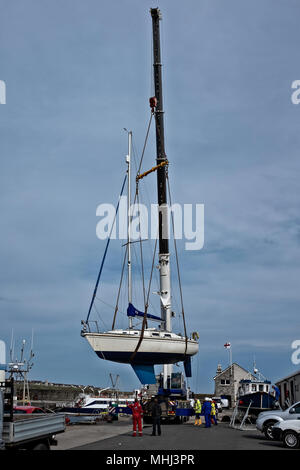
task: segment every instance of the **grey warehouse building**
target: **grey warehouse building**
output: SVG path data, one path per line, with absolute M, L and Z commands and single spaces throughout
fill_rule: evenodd
M 276 382 L 276 385 L 279 387 L 281 395 L 280 396 L 280 403 L 282 407 L 286 407 L 291 405 L 296 402 L 300 402 L 300 370 L 299 370 Z

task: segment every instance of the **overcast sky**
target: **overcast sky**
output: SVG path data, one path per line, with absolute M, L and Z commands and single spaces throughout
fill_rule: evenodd
M 190 383 L 196 392 L 213 392 L 213 379 L 218 363 L 228 366 L 228 353 L 223 346 L 226 341 L 232 342 L 233 360 L 251 369 L 254 355 L 259 369 L 271 380 L 276 380 L 300 368 L 291 362 L 291 341 L 300 339 L 299 322 L 300 292 L 300 158 L 300 107 L 291 103 L 291 83 L 299 78 L 300 5 L 298 0 L 226 0 L 161 0 L 163 73 L 166 145 L 174 201 L 182 203 L 205 204 L 205 245 L 201 251 L 186 251 L 180 243 L 183 290 L 189 331 L 200 331 L 199 354 L 193 361 L 194 376 Z M 134 389 L 139 383 L 129 366 L 101 361 L 80 336 L 80 319 L 85 319 L 105 244 L 96 238 L 96 207 L 103 202 L 115 204 L 124 174 L 128 137 L 122 128 L 133 129 L 136 154 L 140 156 L 149 116 L 148 98 L 152 95 L 152 30 L 149 8 L 159 6 L 143 0 L 50 0 L 41 2 L 37 0 L 0 1 L 0 79 L 6 82 L 6 105 L 0 105 L 0 209 L 1 213 L 0 254 L 1 265 L 0 278 L 1 338 L 9 343 L 12 329 L 19 342 L 24 337 L 29 339 L 34 328 L 36 360 L 30 379 L 108 386 L 110 372 L 120 375 L 122 389 Z M 106 301 L 114 305 L 121 265 L 119 243 L 113 241 L 102 292 L 106 292 Z M 152 167 L 155 160 L 154 132 L 144 169 Z M 110 326 L 112 311 L 98 304 L 102 323 Z M 152 177 L 152 194 L 156 194 L 155 181 Z

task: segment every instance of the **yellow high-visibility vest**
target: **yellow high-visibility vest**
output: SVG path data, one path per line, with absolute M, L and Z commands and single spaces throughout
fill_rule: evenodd
M 200 401 L 198 400 L 197 400 L 194 407 L 196 413 L 201 413 L 202 406 Z

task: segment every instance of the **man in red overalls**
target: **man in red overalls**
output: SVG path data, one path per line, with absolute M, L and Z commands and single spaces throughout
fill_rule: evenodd
M 127 406 L 132 410 L 133 426 L 133 436 L 136 436 L 136 428 L 138 424 L 139 437 L 140 436 L 142 436 L 142 423 L 143 409 L 139 402 L 137 398 L 136 398 L 134 403 L 132 404 L 128 404 L 127 402 Z

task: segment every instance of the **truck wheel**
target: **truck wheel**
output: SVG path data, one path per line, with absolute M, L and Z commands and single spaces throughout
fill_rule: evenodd
M 49 445 L 44 442 L 39 442 L 41 443 L 38 443 L 32 447 L 32 450 L 50 450 L 50 449 Z
M 292 448 L 298 448 L 299 446 L 299 435 L 293 431 L 287 430 L 289 431 L 285 431 L 283 437 L 283 442 L 285 446 L 285 447 Z
M 268 421 L 270 422 L 266 423 L 263 429 L 265 436 L 268 440 L 274 440 L 273 434 L 272 433 L 272 429 L 276 421 Z

